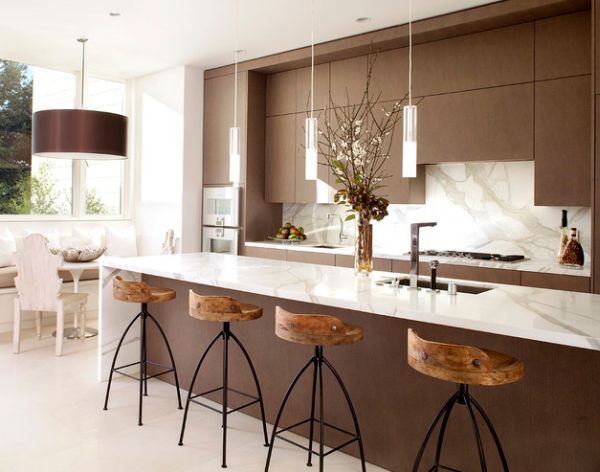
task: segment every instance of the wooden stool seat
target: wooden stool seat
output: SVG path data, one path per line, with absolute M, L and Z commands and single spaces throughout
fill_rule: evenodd
M 276 308 L 276 325 L 275 329 L 276 335 L 282 339 L 295 343 L 319 346 L 332 345 L 347 345 L 359 342 L 363 339 L 363 330 L 361 327 L 343 322 L 335 317 L 327 315 L 305 314 L 297 314 L 291 313 L 278 306 Z
M 426 341 L 419 337 L 415 331 L 408 329 L 408 362 L 411 367 L 427 376 L 459 384 L 493 386 L 514 383 L 524 376 L 524 365 L 522 361 L 506 354 L 470 346 L 458 345 Z
M 151 287 L 146 282 L 126 281 L 119 276 L 113 277 L 113 297 L 118 300 L 125 302 L 146 304 L 153 303 L 162 303 L 176 298 L 176 291 L 168 288 Z
M 250 304 L 242 303 L 230 297 L 222 296 L 202 296 L 197 294 L 192 290 L 190 290 L 189 303 L 189 315 L 194 318 L 205 321 L 224 322 L 250 321 L 258 319 L 262 317 L 263 311 L 261 307 Z

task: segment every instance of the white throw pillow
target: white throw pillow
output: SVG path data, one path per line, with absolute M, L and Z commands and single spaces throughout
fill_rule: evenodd
M 60 234 L 58 228 L 52 228 L 43 232 L 39 231 L 35 231 L 28 229 L 23 229 L 23 239 L 32 234 L 41 234 L 47 239 L 48 243 L 48 249 L 57 249 L 61 247 L 60 240 Z
M 134 226 L 129 226 L 125 228 L 119 228 L 107 226 L 106 229 L 106 250 L 105 255 L 110 256 L 117 256 L 124 257 L 137 256 L 137 251 L 136 234 Z
M 12 234 L 8 228 L 2 228 L 0 231 L 0 267 L 5 267 L 13 265 L 13 257 L 16 252 L 16 243 L 14 238 Z
M 99 247 L 103 247 L 102 234 L 100 228 L 84 228 L 76 226 L 72 231 L 72 238 L 77 240 L 82 243 L 82 247 L 86 246 Z

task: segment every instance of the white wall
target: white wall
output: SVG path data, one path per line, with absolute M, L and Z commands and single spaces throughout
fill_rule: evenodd
M 135 146 L 133 218 L 138 234 L 140 255 L 158 254 L 167 229 L 173 229 L 177 240 L 177 250 L 192 251 L 200 249 L 200 202 L 202 171 L 202 111 L 203 71 L 192 67 L 182 66 L 135 79 L 135 122 L 134 126 Z

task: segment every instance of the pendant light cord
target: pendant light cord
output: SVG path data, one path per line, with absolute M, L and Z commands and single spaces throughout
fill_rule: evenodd
M 310 118 L 313 119 L 314 101 L 314 55 L 315 57 L 314 50 L 314 0 L 312 0 L 311 3 L 311 79 L 310 102 L 311 107 L 310 114 Z
M 81 84 L 80 101 L 81 109 L 84 109 L 85 81 L 85 46 L 88 38 L 80 38 L 76 40 L 82 44 L 82 51 L 81 80 Z
M 238 0 L 235 0 L 235 7 L 234 18 L 235 26 L 234 63 L 234 128 L 238 127 L 237 126 L 237 107 L 238 85 L 238 22 L 238 14 L 239 4 Z
M 409 102 L 409 106 L 413 105 L 412 104 L 412 0 L 409 0 L 409 84 L 408 88 Z

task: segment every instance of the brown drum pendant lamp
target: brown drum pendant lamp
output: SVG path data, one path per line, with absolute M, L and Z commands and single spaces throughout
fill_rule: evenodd
M 33 114 L 32 125 L 32 151 L 34 155 L 41 157 L 94 160 L 127 159 L 127 116 L 113 113 L 83 109 L 84 84 L 85 76 L 85 44 L 87 39 L 82 38 L 77 40 L 82 44 L 82 66 L 81 109 L 54 109 L 38 111 Z

